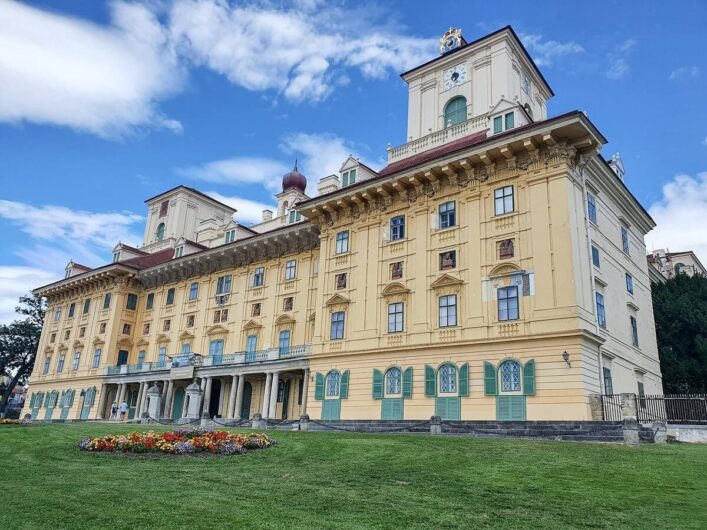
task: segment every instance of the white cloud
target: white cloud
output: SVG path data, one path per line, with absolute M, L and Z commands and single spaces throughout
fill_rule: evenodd
M 278 161 L 266 158 L 246 157 L 235 157 L 227 159 L 219 160 L 201 165 L 175 169 L 175 173 L 182 177 L 224 184 L 260 184 L 270 191 L 278 191 L 282 177 L 290 168 L 285 164 Z
M 706 138 L 702 141 L 702 145 L 703 145 L 707 146 L 707 137 L 704 137 Z
M 436 40 L 406 37 L 379 26 L 363 10 L 353 11 L 337 7 L 319 7 L 316 1 L 300 2 L 297 10 L 256 2 L 232 5 L 223 0 L 177 0 L 169 11 L 171 34 L 180 51 L 198 65 L 204 65 L 225 76 L 234 84 L 250 90 L 276 90 L 292 101 L 319 101 L 327 97 L 344 76 L 341 67 L 357 67 L 366 78 L 380 78 L 419 64 L 434 55 Z
M 28 294 L 31 289 L 50 283 L 58 278 L 55 271 L 50 271 L 38 268 L 23 266 L 0 266 L 0 324 L 6 324 L 16 319 L 21 320 L 25 317 L 14 312 L 19 303 L 19 297 Z
M 630 66 L 628 62 L 628 58 L 632 50 L 638 42 L 634 39 L 627 39 L 607 54 L 607 59 L 609 63 L 608 69 L 605 73 L 606 77 L 613 80 L 623 79 L 630 71 Z
M 671 72 L 668 78 L 670 80 L 675 80 L 691 78 L 696 78 L 700 76 L 700 70 L 698 66 L 683 66 L 676 69 Z
M 168 38 L 168 33 L 151 10 L 143 4 L 116 2 L 111 3 L 111 26 L 102 26 L 72 17 L 59 15 L 11 1 L 0 2 L 0 76 L 3 84 L 0 93 L 0 121 L 17 123 L 30 122 L 63 126 L 108 137 L 120 136 L 130 132 L 136 127 L 163 127 L 179 132 L 181 126 L 179 122 L 164 116 L 156 109 L 156 103 L 180 88 L 182 79 L 177 56 Z
M 562 42 L 551 40 L 543 42 L 542 35 L 534 34 L 521 34 L 521 40 L 528 49 L 537 65 L 541 67 L 544 66 L 551 66 L 555 60 L 561 57 L 582 53 L 586 50 L 583 47 L 574 41 Z
M 105 263 L 104 255 L 110 251 L 119 240 L 132 245 L 138 244 L 142 239 L 140 235 L 133 232 L 133 226 L 144 218 L 129 212 L 100 213 L 85 211 L 76 211 L 65 207 L 48 205 L 38 207 L 17 201 L 0 200 L 0 217 L 9 221 L 30 237 L 31 244 L 15 253 L 32 266 L 60 273 L 70 258 L 89 267 Z
M 707 239 L 705 235 L 704 221 L 707 217 L 707 172 L 700 172 L 696 178 L 688 175 L 678 175 L 662 187 L 662 198 L 649 207 L 649 212 L 657 224 L 656 228 L 648 234 L 646 238 L 648 250 L 666 248 L 672 251 L 680 251 L 693 250 L 703 263 L 707 263 Z
M 235 217 L 238 222 L 247 226 L 251 223 L 256 223 L 262 221 L 262 211 L 268 209 L 275 212 L 276 207 L 272 205 L 266 204 L 236 196 L 226 196 L 214 191 L 207 191 L 206 193 L 217 200 L 231 206 L 237 210 Z

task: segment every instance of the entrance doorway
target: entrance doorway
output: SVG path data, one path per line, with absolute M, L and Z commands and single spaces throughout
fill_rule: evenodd
M 284 383 L 284 387 L 282 403 L 282 419 L 288 419 L 288 415 L 289 403 L 291 384 L 291 380 L 287 379 Z
M 134 419 L 136 413 L 137 403 L 139 391 L 137 390 L 131 390 L 128 394 L 127 402 L 129 407 L 128 410 L 128 419 Z
M 185 396 L 185 391 L 182 387 L 176 389 L 174 396 L 173 405 L 171 413 L 171 417 L 174 421 L 181 419 L 182 415 L 183 408 Z
M 209 407 L 208 413 L 210 418 L 214 418 L 218 415 L 220 395 L 221 393 L 221 380 L 214 378 L 211 385 L 211 391 Z
M 244 385 L 242 406 L 241 409 L 241 419 L 245 420 L 250 419 L 250 414 L 252 394 L 252 387 L 251 383 L 246 381 Z

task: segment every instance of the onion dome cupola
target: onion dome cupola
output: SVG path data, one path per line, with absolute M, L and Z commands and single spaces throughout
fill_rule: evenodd
M 298 190 L 300 193 L 304 194 L 306 189 L 307 181 L 305 176 L 298 171 L 297 162 L 296 160 L 294 167 L 292 171 L 284 175 L 282 181 L 282 188 L 283 192 L 292 189 Z

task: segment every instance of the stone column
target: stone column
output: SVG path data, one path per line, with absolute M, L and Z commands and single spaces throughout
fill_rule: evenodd
M 267 418 L 271 419 L 275 419 L 276 415 L 277 402 L 277 398 L 279 386 L 279 372 L 275 372 L 272 374 L 271 387 L 270 399 L 269 406 L 269 410 Z
M 232 378 L 231 384 L 227 406 L 226 419 L 231 419 L 235 416 L 233 416 L 235 401 L 238 379 L 238 375 L 233 375 Z
M 304 370 L 304 377 L 302 389 L 302 395 L 301 400 L 302 404 L 301 406 L 300 415 L 307 415 L 307 406 L 308 390 L 310 374 L 310 369 L 308 368 Z
M 137 399 L 136 406 L 135 417 L 139 419 L 141 417 L 141 413 L 142 397 L 144 393 L 145 390 L 144 386 L 144 382 L 140 382 L 139 385 L 138 397 Z
M 234 414 L 233 418 L 239 420 L 243 419 L 241 417 L 241 413 L 243 401 L 243 396 L 245 381 L 246 383 L 245 375 L 240 375 L 238 378 L 238 385 L 237 389 L 235 407 Z
M 272 373 L 266 373 L 266 379 L 263 396 L 263 403 L 261 416 L 264 418 L 268 418 L 270 395 L 271 391 Z
M 147 414 L 147 407 L 146 409 L 147 401 L 148 391 L 150 387 L 150 382 L 143 382 L 144 388 L 141 399 L 140 406 L 140 417 L 143 417 L 143 415 Z
M 185 390 L 185 396 L 183 401 L 183 405 L 181 413 L 180 418 L 184 418 L 187 417 L 188 405 L 188 401 L 186 392 L 186 388 Z
M 212 377 L 207 377 L 206 380 L 205 387 L 203 395 L 203 403 L 202 416 L 209 416 L 210 397 L 212 386 Z
M 127 384 L 124 383 L 119 385 L 118 398 L 117 402 L 118 406 L 120 405 L 125 398 L 125 396 L 127 389 Z
M 221 382 L 220 388 L 219 399 L 219 406 L 217 411 L 217 415 L 219 415 L 224 419 L 227 415 L 226 409 L 227 408 L 224 397 L 225 395 L 225 389 L 226 385 L 223 379 L 219 378 Z
M 621 393 L 621 410 L 623 421 L 623 436 L 625 445 L 634 446 L 638 446 L 640 442 L 639 437 L 639 433 L 640 427 L 637 420 L 637 411 L 635 394 L 625 393 Z
M 97 419 L 102 420 L 104 419 L 106 402 L 107 394 L 108 393 L 106 383 L 101 385 L 100 395 L 97 413 Z M 79 407 L 79 412 L 82 407 L 83 406 Z
M 163 415 L 164 418 L 170 418 L 171 416 L 172 400 L 173 398 L 174 384 L 172 380 L 169 380 L 167 386 Z

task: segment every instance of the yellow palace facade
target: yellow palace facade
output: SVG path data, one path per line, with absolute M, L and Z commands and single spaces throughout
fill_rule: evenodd
M 510 26 L 469 43 L 453 28 L 441 38 L 439 57 L 402 75 L 409 86 L 408 143 L 387 150 L 388 164 L 377 172 L 350 156 L 337 174 L 320 178 L 316 197 L 306 195 L 307 179 L 295 169 L 284 177 L 276 212 L 264 211 L 262 222 L 246 228 L 236 222 L 232 208 L 183 185 L 149 199 L 144 244 L 137 248 L 118 243 L 110 264 L 93 269 L 69 262 L 65 278 L 34 291 L 47 298 L 49 307 L 24 412 L 38 419 L 108 419 L 112 403 L 128 402 L 130 419 L 148 414 L 148 388 L 159 397 L 157 415 L 178 421 L 194 416 L 187 387 L 201 388 L 198 414 L 216 419 L 247 419 L 258 413 L 271 420 L 296 419 L 305 414 L 315 419 L 427 419 L 434 414 L 451 420 L 592 420 L 591 395 L 623 392 L 660 394 L 661 382 L 644 239 L 655 224 L 624 184 L 620 157 L 606 161 L 598 152 L 606 140 L 581 111 L 548 118 L 546 103 L 553 93 Z

